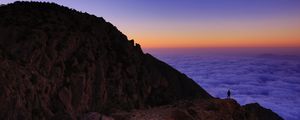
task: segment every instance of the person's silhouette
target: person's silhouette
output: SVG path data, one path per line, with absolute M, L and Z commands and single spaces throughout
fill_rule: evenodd
M 229 89 L 228 88 L 227 94 L 227 98 L 230 98 L 231 93 Z

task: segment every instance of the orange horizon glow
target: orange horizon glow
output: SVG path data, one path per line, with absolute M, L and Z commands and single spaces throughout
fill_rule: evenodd
M 267 48 L 275 47 L 273 48 L 292 47 L 299 47 L 300 49 L 300 39 L 298 40 L 291 40 L 290 42 L 282 41 L 268 41 L 268 43 L 267 43 L 263 41 L 249 42 L 250 41 L 244 42 L 238 41 L 233 41 L 227 40 L 229 41 L 215 42 L 217 43 L 211 42 L 203 42 L 199 43 L 197 42 L 193 43 L 193 42 L 186 43 L 177 41 L 169 42 L 152 43 L 142 42 L 136 41 L 136 43 L 140 44 L 142 48 L 244 48 L 242 47 L 247 48 L 264 47 Z
M 180 45 L 172 44 L 173 45 L 167 44 L 162 44 L 156 45 L 150 46 L 152 45 L 144 46 L 142 45 L 144 44 L 137 43 L 140 44 L 142 48 L 300 48 L 300 43 L 290 44 L 271 44 L 273 45 L 267 44 L 261 44 L 257 45 L 253 44 L 246 44 L 248 45 L 242 44 L 237 44 L 237 43 L 233 45 L 231 44 L 226 44 L 218 45 L 214 44 L 198 45 L 188 44 L 184 45 Z
M 300 22 L 300 18 L 283 18 L 279 19 L 274 19 L 252 20 L 244 20 L 213 21 L 194 21 L 185 23 L 179 22 L 160 22 L 161 24 L 150 26 L 151 22 L 143 23 L 138 24 L 134 26 L 122 27 L 120 29 L 125 32 L 129 39 L 134 39 L 136 43 L 140 44 L 144 48 L 202 48 L 225 47 L 300 47 Z
M 237 48 L 244 47 L 300 47 L 300 0 L 294 0 L 282 1 L 266 0 L 243 1 L 238 0 L 228 1 L 221 0 L 211 1 L 207 0 L 203 1 L 199 0 L 186 1 L 178 0 L 169 0 L 153 1 L 149 0 L 111 1 L 103 1 L 91 0 L 94 2 L 80 1 L 56 0 L 40 0 L 43 1 L 50 1 L 101 17 L 114 25 L 130 39 L 134 39 L 136 43 L 140 44 L 142 48 L 203 48 L 226 47 L 233 47 Z M 2 0 L 2 3 L 8 3 L 16 0 Z
M 140 44 L 143 48 L 180 48 L 193 47 L 191 48 L 200 47 L 205 47 L 203 48 L 210 47 L 300 47 L 300 37 L 296 36 L 300 34 L 300 33 L 298 34 L 291 35 L 283 34 L 279 34 L 271 36 L 261 36 L 257 35 L 257 36 L 253 35 L 245 36 L 232 35 L 232 36 L 229 35 L 223 36 L 217 33 L 214 33 L 219 35 L 215 36 L 213 35 L 201 36 L 202 35 L 196 36 L 198 35 L 192 36 L 185 36 L 185 34 L 181 35 L 173 36 L 160 36 L 156 37 L 140 36 L 136 35 L 136 39 L 134 39 L 136 43 Z M 266 33 L 261 33 L 264 34 L 268 34 Z

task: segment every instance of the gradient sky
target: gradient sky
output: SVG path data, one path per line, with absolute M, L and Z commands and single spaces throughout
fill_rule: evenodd
M 130 39 L 134 39 L 136 42 L 141 44 L 143 48 L 164 48 L 219 47 L 300 47 L 300 0 L 38 0 L 41 1 L 51 1 L 81 11 L 96 15 L 102 17 L 116 26 Z M 0 0 L 2 4 L 13 2 L 15 0 Z

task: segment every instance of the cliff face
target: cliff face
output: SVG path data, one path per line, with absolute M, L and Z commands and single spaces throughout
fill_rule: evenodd
M 77 12 L 73 10 L 53 4 L 21 2 L 18 2 L 0 7 L 0 94 L 0 107 L 1 113 L 0 118 L 34 118 L 41 119 L 66 114 L 73 117 L 82 113 L 92 111 L 107 113 L 136 108 L 143 108 L 147 107 L 167 104 L 177 100 L 195 98 L 211 98 L 211 96 L 194 82 L 183 74 L 148 54 L 144 54 L 139 45 L 127 40 L 127 37 L 117 30 L 114 26 L 100 18 L 86 14 Z
M 199 99 L 207 100 L 212 98 L 209 94 L 188 77 L 150 55 L 143 53 L 139 45 L 130 40 L 113 26 L 113 25 L 98 17 L 63 7 L 53 3 L 23 2 L 16 2 L 12 4 L 0 6 L 0 115 L 0 119 L 87 119 L 82 117 L 87 113 L 94 112 L 108 115 L 135 109 L 142 109 L 169 104 L 182 100 Z

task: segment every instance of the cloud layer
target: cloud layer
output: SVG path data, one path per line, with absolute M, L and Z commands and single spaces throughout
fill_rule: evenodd
M 245 104 L 254 102 L 258 102 L 263 106 L 272 110 L 278 113 L 287 120 L 296 120 L 300 119 L 300 56 L 292 55 L 279 55 L 271 54 L 249 55 L 216 55 L 186 54 L 170 55 L 166 54 L 157 55 L 153 55 L 166 62 L 180 71 L 186 74 L 194 80 L 204 88 L 211 94 L 216 97 L 222 98 L 226 97 L 226 90 L 231 89 L 233 98 L 237 100 L 241 104 Z

